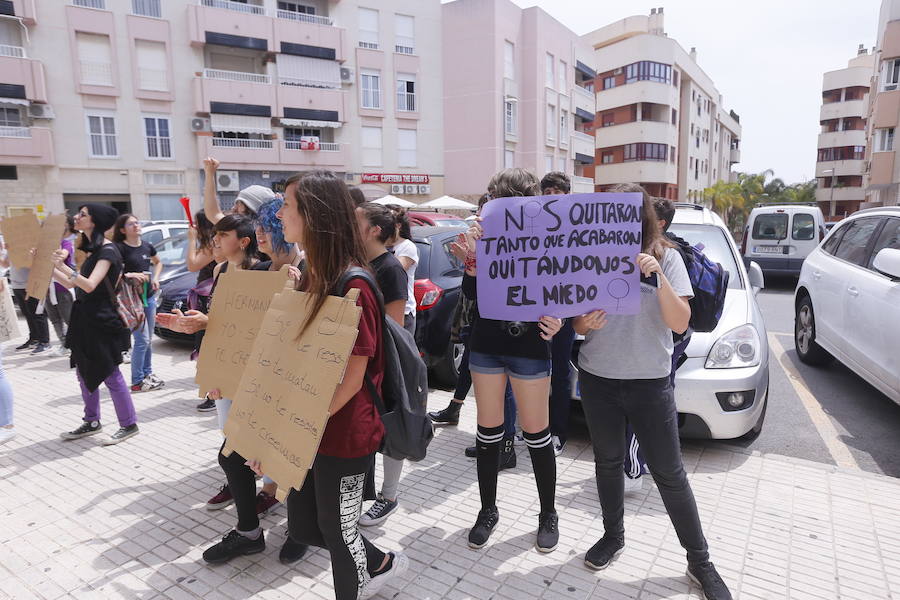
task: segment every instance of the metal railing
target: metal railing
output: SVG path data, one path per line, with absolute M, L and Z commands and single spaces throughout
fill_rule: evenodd
M 416 112 L 416 93 L 398 92 L 397 97 L 397 107 L 398 111 L 409 112 Z
M 84 7 L 88 8 L 105 9 L 105 0 L 72 0 L 72 4 L 76 6 Z
M 221 147 L 245 149 L 273 149 L 273 140 L 261 139 L 220 138 L 218 137 L 212 137 L 212 147 Z
M 207 7 L 220 8 L 248 14 L 261 15 L 265 15 L 266 13 L 264 6 L 234 2 L 230 0 L 200 0 L 200 4 Z
M 31 133 L 30 128 L 26 127 L 0 126 L 0 137 L 9 138 L 31 138 Z
M 278 9 L 276 13 L 278 18 L 302 22 L 321 25 L 332 26 L 334 22 L 329 18 L 324 16 L 308 14 Z
M 113 84 L 112 79 L 112 67 L 111 63 L 82 60 L 80 60 L 80 66 L 81 76 L 80 81 L 82 84 L 97 85 L 105 85 L 110 86 Z
M 14 58 L 25 58 L 25 48 L 18 46 L 8 46 L 5 44 L 0 44 L 0 56 L 10 56 Z
M 156 18 L 161 18 L 161 9 L 160 0 L 132 0 L 132 13 L 136 15 L 151 17 Z
M 211 79 L 255 83 L 266 84 L 271 84 L 271 76 L 264 74 L 248 73 L 217 69 L 212 69 L 206 68 L 204 71 L 204 78 Z
M 168 82 L 166 70 L 144 68 L 139 68 L 139 74 L 140 88 L 144 90 L 157 91 L 168 91 Z
M 369 42 L 360 40 L 358 44 L 360 48 L 370 49 L 377 50 L 379 49 L 379 44 L 376 42 Z
M 577 184 L 578 185 L 587 185 L 594 186 L 594 180 L 590 178 L 586 177 L 576 176 L 571 176 L 570 178 L 573 185 Z
M 397 44 L 395 47 L 395 52 L 400 54 L 415 55 L 415 48 L 411 46 Z
M 323 152 L 339 152 L 341 148 L 339 143 L 319 142 L 319 148 L 316 150 Z M 298 140 L 288 140 L 284 142 L 285 149 L 290 150 L 303 150 L 301 147 L 302 142 Z

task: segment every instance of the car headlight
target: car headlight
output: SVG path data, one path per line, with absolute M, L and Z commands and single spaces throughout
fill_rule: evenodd
M 756 366 L 760 364 L 761 356 L 760 339 L 756 328 L 750 324 L 746 324 L 729 331 L 718 339 L 712 347 L 706 360 L 705 367 L 709 369 L 718 368 L 735 368 Z

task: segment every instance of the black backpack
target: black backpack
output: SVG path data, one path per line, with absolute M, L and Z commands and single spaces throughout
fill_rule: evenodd
M 676 243 L 688 273 L 693 290 L 693 297 L 689 302 L 691 310 L 691 315 L 689 326 L 692 331 L 699 332 L 710 332 L 715 329 L 722 315 L 730 274 L 721 264 L 713 262 L 703 253 L 701 249 L 690 245 L 685 239 L 669 234 L 669 239 Z
M 426 413 L 428 389 L 427 369 L 412 335 L 392 319 L 385 315 L 383 298 L 379 288 L 370 272 L 359 267 L 351 267 L 342 277 L 337 286 L 340 294 L 352 279 L 363 279 L 373 291 L 378 301 L 381 315 L 385 375 L 382 382 L 382 395 L 378 391 L 367 372 L 365 380 L 385 427 L 385 434 L 381 450 L 383 454 L 392 458 L 419 461 L 425 458 L 428 445 L 434 435 L 433 423 Z

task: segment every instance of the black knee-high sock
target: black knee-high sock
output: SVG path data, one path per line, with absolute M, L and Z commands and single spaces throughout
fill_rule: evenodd
M 555 507 L 556 465 L 550 430 L 548 428 L 536 433 L 522 432 L 530 454 L 533 466 L 535 479 L 538 491 L 542 513 L 553 512 Z
M 497 481 L 499 466 L 499 456 L 504 430 L 502 425 L 495 427 L 483 427 L 479 425 L 477 429 L 476 441 L 477 455 L 477 472 L 482 509 L 494 508 L 496 504 Z

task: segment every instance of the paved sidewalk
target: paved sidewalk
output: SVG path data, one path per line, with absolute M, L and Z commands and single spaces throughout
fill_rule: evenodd
M 202 563 L 201 552 L 235 525 L 234 509 L 207 512 L 203 505 L 225 479 L 214 460 L 222 438 L 215 428 L 215 413 L 196 413 L 192 367 L 184 350 L 156 340 L 155 368 L 167 384 L 163 391 L 135 394 L 141 434 L 117 446 L 103 447 L 99 436 L 65 443 L 57 435 L 78 425 L 82 409 L 76 381 L 66 359 L 16 355 L 7 342 L 4 362 L 15 391 L 18 438 L 0 448 L 0 598 L 234 598 L 333 598 L 328 554 L 318 549 L 292 568 L 276 561 L 286 528 L 283 507 L 263 520 L 268 544 L 266 552 L 214 568 Z M 407 575 L 379 596 L 401 600 L 467 599 L 701 598 L 685 575 L 685 559 L 655 487 L 648 481 L 641 493 L 626 499 L 626 552 L 608 569 L 596 574 L 583 567 L 583 555 L 602 533 L 591 456 L 584 440 L 571 442 L 558 462 L 557 502 L 562 540 L 557 551 L 545 556 L 532 549 L 539 508 L 527 450 L 518 447 L 518 468 L 500 474 L 499 489 L 501 520 L 488 548 L 471 551 L 464 540 L 479 507 L 474 461 L 461 454 L 474 435 L 474 402 L 468 401 L 460 426 L 440 429 L 424 462 L 408 466 L 401 484 L 401 511 L 369 534 L 382 548 L 405 549 L 412 561 Z M 776 456 L 737 453 L 712 443 L 688 443 L 683 452 L 714 560 L 738 599 L 900 599 L 900 480 Z M 118 428 L 105 388 L 102 401 L 105 434 Z M 429 406 L 442 409 L 450 397 L 446 391 L 432 393 Z

